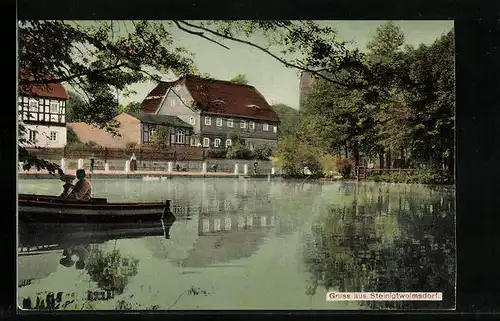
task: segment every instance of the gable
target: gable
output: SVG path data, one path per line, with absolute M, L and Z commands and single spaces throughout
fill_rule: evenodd
M 182 115 L 190 115 L 194 113 L 194 109 L 192 107 L 193 99 L 190 93 L 187 89 L 185 85 L 181 85 L 169 88 L 166 95 L 158 109 L 157 108 L 156 114 L 161 115 L 173 115 L 177 116 Z

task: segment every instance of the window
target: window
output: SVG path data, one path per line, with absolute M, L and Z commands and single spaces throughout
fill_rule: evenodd
M 246 121 L 245 120 L 241 120 L 240 123 L 240 128 L 246 128 Z
M 191 116 L 189 119 L 189 121 L 193 126 L 195 123 L 195 117 Z
M 29 140 L 32 142 L 36 142 L 37 138 L 37 131 L 33 130 L 29 130 Z
M 233 119 L 227 119 L 227 127 L 228 127 L 232 128 L 233 126 Z
M 215 147 L 219 147 L 221 143 L 221 139 L 217 138 L 214 140 L 214 145 Z
M 185 140 L 185 134 L 183 130 L 177 130 L 176 134 L 176 138 L 175 142 L 179 144 L 184 144 Z
M 29 102 L 29 110 L 32 111 L 38 111 L 39 102 L 38 101 L 34 99 L 30 99 Z
M 263 125 L 263 131 L 268 131 L 269 129 L 269 124 L 265 123 Z
M 176 100 L 175 99 L 171 99 L 170 102 L 170 106 L 174 107 L 176 104 Z
M 225 146 L 228 147 L 232 146 L 232 142 L 231 139 L 226 139 Z
M 254 130 L 255 130 L 255 122 L 251 121 L 249 123 L 249 129 Z
M 210 139 L 206 137 L 204 137 L 203 140 L 203 147 L 209 147 L 210 145 Z
M 151 137 L 155 134 L 156 130 L 156 128 L 152 127 L 150 128 L 149 129 L 149 137 L 151 141 Z
M 277 133 L 277 126 L 273 126 L 273 132 L 276 133 Z
M 205 119 L 205 125 L 210 126 L 211 126 L 211 117 L 206 116 Z
M 54 131 L 50 132 L 50 136 L 49 137 L 50 141 L 56 141 L 57 139 L 57 132 L 52 132 Z
M 57 102 L 51 102 L 50 105 L 50 113 L 57 114 L 59 111 L 59 103 Z
M 216 121 L 217 128 L 218 127 L 222 127 L 223 122 L 221 118 L 217 118 Z
M 195 138 L 196 137 L 192 136 L 190 138 L 190 145 L 192 146 L 196 146 L 196 143 Z

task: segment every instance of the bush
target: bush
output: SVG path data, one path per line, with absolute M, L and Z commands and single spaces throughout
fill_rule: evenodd
M 338 160 L 337 165 L 338 170 L 342 177 L 345 178 L 349 178 L 351 175 L 353 164 L 353 162 L 349 159 L 345 158 L 341 158 L 343 159 Z
M 248 160 L 253 159 L 253 153 L 248 149 L 239 144 L 236 144 L 236 145 L 228 147 L 227 149 L 226 156 L 227 159 L 239 159 Z
M 256 148 L 253 152 L 253 158 L 260 160 L 269 160 L 270 158 L 273 154 L 273 150 L 270 146 L 266 145 Z
M 226 158 L 226 153 L 228 152 L 224 149 L 210 149 L 212 150 L 208 150 L 207 155 L 208 158 L 212 158 L 217 159 Z
M 137 142 L 135 141 L 128 141 L 125 145 L 126 148 L 129 149 L 133 149 L 137 146 Z

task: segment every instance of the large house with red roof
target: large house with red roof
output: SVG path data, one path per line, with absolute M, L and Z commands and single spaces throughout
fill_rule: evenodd
M 190 75 L 186 75 L 173 82 L 160 82 L 148 95 L 141 104 L 142 113 L 176 116 L 182 120 L 192 125 L 195 133 L 190 139 L 190 145 L 214 148 L 223 148 L 233 145 L 232 139 L 236 136 L 250 149 L 264 145 L 272 145 L 276 143 L 279 120 L 276 113 L 257 89 L 249 85 L 237 84 L 227 81 L 208 79 Z
M 18 101 L 19 120 L 24 123 L 27 130 L 26 137 L 31 143 L 26 145 L 30 146 L 56 148 L 65 147 L 67 140 L 66 122 L 65 115 L 66 103 L 68 99 L 68 95 L 64 87 L 59 83 L 54 83 L 45 85 L 34 85 L 27 88 L 20 86 L 19 90 Z

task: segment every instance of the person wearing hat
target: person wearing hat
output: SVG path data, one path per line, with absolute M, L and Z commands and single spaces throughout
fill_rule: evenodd
M 74 187 L 74 186 L 72 183 L 75 177 L 76 176 L 68 175 L 62 175 L 60 178 L 61 181 L 65 183 L 63 186 L 63 191 L 60 196 L 61 197 L 68 197 L 72 191 Z
M 76 176 L 78 180 L 73 189 L 71 193 L 69 194 L 68 198 L 72 199 L 85 200 L 90 200 L 91 198 L 91 190 L 92 190 L 90 182 L 85 178 L 86 174 L 84 169 L 78 169 L 76 172 Z

